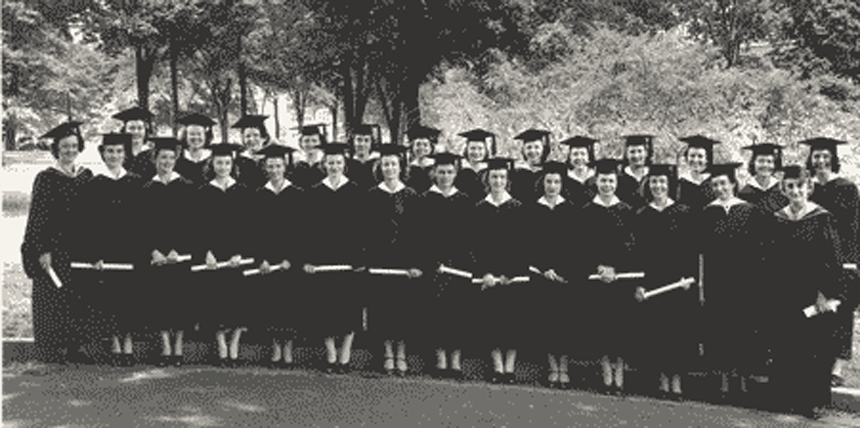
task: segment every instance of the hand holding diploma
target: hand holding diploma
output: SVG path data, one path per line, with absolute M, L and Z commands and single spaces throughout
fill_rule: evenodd
M 461 277 L 464 278 L 470 279 L 473 277 L 472 273 L 466 271 L 445 266 L 443 263 L 438 270 L 439 273 L 443 273 Z
M 696 282 L 694 278 L 686 278 L 678 281 L 658 288 L 653 290 L 647 291 L 642 287 L 637 288 L 634 296 L 637 301 L 641 302 L 650 298 L 682 287 L 684 290 L 688 290 L 692 284 Z

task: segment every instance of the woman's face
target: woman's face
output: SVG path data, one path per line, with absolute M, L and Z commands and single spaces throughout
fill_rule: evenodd
M 707 153 L 706 149 L 699 147 L 692 147 L 688 149 L 686 157 L 686 161 L 690 168 L 695 172 L 700 173 L 704 171 L 707 166 Z
M 813 150 L 811 157 L 811 164 L 815 171 L 832 171 L 832 155 L 830 151 L 826 149 L 821 149 L 819 150 Z
M 301 137 L 299 143 L 301 148 L 304 152 L 308 152 L 321 145 L 320 135 L 307 135 Z
M 782 190 L 791 203 L 803 203 L 807 202 L 810 194 L 809 180 L 795 178 L 790 179 L 784 179 L 782 183 Z
M 608 197 L 614 195 L 617 187 L 617 175 L 609 173 L 611 174 L 597 174 L 597 185 L 598 191 L 602 196 L 606 196 Z
M 711 178 L 711 185 L 712 189 L 717 196 L 721 200 L 727 200 L 734 196 L 734 183 L 725 175 L 721 175 L 719 176 Z
M 267 158 L 265 162 L 265 167 L 267 175 L 270 181 L 274 181 L 278 180 L 284 177 L 284 174 L 286 169 L 285 160 L 282 158 Z
M 631 166 L 641 166 L 645 165 L 647 153 L 645 146 L 637 145 L 633 146 L 628 146 L 626 149 L 626 157 L 629 162 Z
M 544 192 L 545 196 L 550 197 L 554 197 L 559 195 L 561 191 L 562 187 L 562 179 L 560 175 L 556 173 L 545 174 L 543 181 L 544 188 Z
M 70 135 L 59 140 L 57 144 L 57 157 L 59 162 L 63 164 L 73 164 L 79 153 L 79 145 L 78 137 L 74 135 Z
M 194 149 L 198 149 L 204 147 L 206 142 L 205 128 L 199 125 L 189 125 L 186 129 L 186 142 L 189 148 Z
M 385 180 L 391 180 L 398 179 L 400 175 L 401 170 L 399 161 L 399 157 L 395 155 L 389 155 L 383 156 L 380 160 L 380 168 L 382 175 Z
M 437 186 L 441 188 L 450 188 L 454 183 L 457 174 L 455 166 L 448 164 L 443 165 L 439 165 L 434 167 L 434 174 Z
M 262 147 L 262 138 L 260 130 L 257 128 L 244 128 L 243 131 L 243 141 L 246 147 L 252 150 L 256 150 Z
M 432 153 L 432 145 L 429 139 L 421 138 L 413 141 L 413 155 L 416 159 L 420 159 L 426 157 Z
M 481 162 L 485 160 L 487 155 L 487 150 L 484 142 L 476 141 L 471 141 L 467 143 L 467 154 L 469 162 L 472 163 Z
M 756 155 L 754 161 L 754 169 L 757 177 L 769 177 L 773 174 L 775 167 L 775 159 L 774 155 Z
M 330 177 L 339 175 L 343 174 L 344 169 L 345 161 L 344 155 L 340 154 L 335 154 L 331 155 L 326 155 L 324 161 L 324 165 L 328 176 Z
M 664 176 L 650 176 L 648 180 L 649 188 L 654 199 L 662 198 L 668 196 L 669 184 L 668 177 Z
M 214 172 L 218 178 L 224 178 L 229 176 L 232 169 L 233 163 L 233 157 L 226 155 L 224 156 L 216 156 L 212 158 Z
M 176 153 L 172 150 L 167 149 L 163 149 L 158 151 L 156 158 L 156 167 L 159 174 L 167 174 L 173 171 L 175 165 L 176 159 Z
M 588 150 L 584 147 L 571 147 L 569 154 L 569 162 L 572 166 L 577 167 L 583 167 L 587 165 L 589 161 Z
M 491 191 L 500 192 L 506 190 L 507 180 L 507 170 L 498 169 L 489 171 L 488 179 Z
M 542 141 L 532 141 L 524 144 L 522 149 L 526 161 L 533 165 L 540 164 L 543 150 L 543 145 Z
M 368 135 L 354 135 L 354 147 L 357 155 L 366 155 L 370 153 L 372 145 L 372 136 Z
M 142 120 L 131 120 L 125 123 L 125 132 L 132 136 L 132 141 L 136 143 L 144 141 L 146 134 L 146 123 Z
M 125 149 L 124 145 L 118 144 L 108 145 L 103 147 L 102 152 L 103 161 L 108 168 L 112 169 L 120 167 L 123 163 L 125 159 Z

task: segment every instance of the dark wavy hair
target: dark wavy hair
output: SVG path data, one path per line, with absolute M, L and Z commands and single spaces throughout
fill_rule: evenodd
M 654 197 L 650 189 L 650 185 L 649 181 L 651 177 L 655 177 L 666 176 L 668 180 L 668 190 L 667 194 L 670 197 L 677 195 L 678 183 L 677 174 L 659 175 L 653 175 L 649 173 L 645 178 L 641 184 L 639 190 L 640 194 L 644 197 L 646 201 L 651 201 Z
M 64 138 L 68 137 L 69 135 L 62 137 L 53 139 L 50 145 L 50 149 L 51 153 L 56 160 L 59 156 L 59 141 Z M 75 130 L 72 135 L 76 137 L 78 144 L 78 149 L 79 153 L 84 151 L 85 145 L 84 140 L 79 130 Z
M 831 153 L 831 169 L 834 173 L 838 173 L 841 169 L 841 163 L 839 158 L 837 154 L 834 150 L 827 148 L 826 150 Z M 814 150 L 810 149 L 805 165 L 808 171 L 814 171 L 814 168 L 812 164 L 812 157 Z M 822 150 L 821 148 L 816 150 Z
M 753 154 L 750 159 L 747 166 L 747 170 L 750 175 L 754 177 L 756 175 L 755 170 L 755 161 L 758 156 L 774 156 L 774 170 L 777 171 L 782 169 L 782 157 L 779 151 L 778 153 Z
M 502 170 L 506 171 L 506 191 L 510 192 L 512 181 L 512 170 L 508 169 L 494 169 L 486 168 L 480 172 L 481 177 L 480 178 L 482 183 L 484 187 L 484 193 L 489 195 L 490 191 L 489 178 L 489 174 L 491 171 Z
M 409 171 L 410 169 L 407 163 L 405 156 L 399 155 L 383 155 L 376 159 L 375 158 L 372 168 L 373 175 L 375 180 L 377 184 L 383 181 L 383 177 L 381 169 L 381 162 L 384 157 L 391 156 L 397 156 L 400 169 L 400 180 L 405 183 L 409 177 Z
M 211 144 L 214 138 L 213 131 L 211 127 L 203 127 L 205 130 L 205 137 L 204 148 L 208 148 Z M 183 147 L 187 147 L 187 130 L 188 126 L 203 126 L 201 125 L 189 125 L 182 128 L 179 133 L 178 139 L 182 144 Z
M 540 159 L 541 159 L 541 164 L 545 163 L 549 155 L 550 155 L 551 149 L 550 145 L 546 139 L 541 139 L 532 141 L 539 141 L 542 146 L 542 151 Z M 520 152 L 524 160 L 526 159 L 524 149 L 526 144 L 533 142 L 529 141 L 523 143 L 521 147 Z

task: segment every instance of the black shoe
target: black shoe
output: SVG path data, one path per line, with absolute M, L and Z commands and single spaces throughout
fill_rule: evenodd
M 266 362 L 265 366 L 270 369 L 280 369 L 282 365 L 282 360 L 271 360 L 271 359 Z
M 213 358 L 212 364 L 214 367 L 223 368 L 228 368 L 229 366 L 229 358 L 224 357 L 226 358 L 217 357 L 217 356 Z
M 462 370 L 448 369 L 450 370 L 447 370 L 449 378 L 455 381 L 462 381 L 466 378 Z
M 558 385 L 558 389 L 563 390 L 569 390 L 572 388 L 570 382 L 559 382 Z
M 840 387 L 844 386 L 845 382 L 844 378 L 841 376 L 835 374 L 831 374 L 831 386 L 834 387 Z
M 282 360 L 280 363 L 279 368 L 283 370 L 292 370 L 296 369 L 296 363 L 294 362 L 286 362 Z
M 495 384 L 499 384 L 504 383 L 505 379 L 505 374 L 501 372 L 492 371 L 490 376 L 489 379 L 491 383 Z
M 325 364 L 323 367 L 323 372 L 327 374 L 335 374 L 338 370 L 338 364 L 336 363 L 323 363 Z
M 504 376 L 504 383 L 512 385 L 516 383 L 516 378 L 514 373 L 505 373 Z
M 124 367 L 124 354 L 118 353 L 111 353 L 108 362 L 108 364 L 114 367 Z
M 669 395 L 669 400 L 680 403 L 686 401 L 682 393 L 670 392 Z
M 432 378 L 437 379 L 446 379 L 450 378 L 452 370 L 445 368 L 440 368 L 436 367 L 429 373 Z
M 184 362 L 184 356 L 182 355 L 172 356 L 172 360 L 171 362 L 173 366 L 178 368 L 182 366 Z
M 119 358 L 120 364 L 123 367 L 132 367 L 136 365 L 136 359 L 134 355 L 135 354 L 120 354 L 123 355 Z
M 348 363 L 337 363 L 336 372 L 337 374 L 341 374 L 342 375 L 347 374 L 351 371 L 350 364 Z
M 162 368 L 166 367 L 170 365 L 172 361 L 172 356 L 165 355 L 161 355 L 158 359 L 155 365 L 158 367 Z

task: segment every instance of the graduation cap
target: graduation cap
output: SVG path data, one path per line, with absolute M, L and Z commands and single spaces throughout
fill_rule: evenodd
M 704 149 L 706 153 L 708 158 L 708 162 L 713 162 L 713 146 L 717 144 L 721 144 L 721 142 L 698 134 L 696 135 L 680 138 L 679 140 L 687 144 L 689 148 L 699 148 Z
M 723 175 L 727 175 L 731 181 L 736 182 L 736 174 L 735 176 L 736 169 L 742 165 L 742 163 L 727 163 L 723 164 L 712 165 L 706 169 L 711 175 L 712 179 L 719 176 Z
M 452 165 L 457 166 L 457 162 L 463 157 L 454 153 L 446 152 L 437 153 L 427 156 L 435 160 L 435 166 L 442 165 Z
M 161 150 L 168 149 L 178 153 L 180 151 L 180 147 L 182 143 L 176 139 L 172 137 L 153 137 L 149 139 L 154 145 L 154 149 L 156 153 Z
M 80 131 L 79 126 L 83 124 L 83 122 L 75 121 L 68 121 L 70 122 L 65 122 L 57 126 L 44 134 L 40 138 L 50 139 L 57 141 L 63 138 L 73 135 L 80 135 Z
M 750 150 L 752 151 L 753 157 L 760 155 L 769 155 L 780 156 L 783 146 L 778 145 L 770 143 L 763 143 L 754 145 L 744 146 L 743 149 Z
M 542 130 L 532 128 L 522 132 L 514 137 L 514 139 L 523 141 L 524 143 L 528 142 L 542 140 L 540 141 L 548 142 L 548 137 L 551 133 L 550 131 Z
M 180 118 L 177 122 L 182 125 L 188 126 L 189 125 L 197 125 L 205 127 L 212 127 L 215 123 L 212 119 L 206 116 L 199 113 L 189 113 Z
M 324 146 L 323 150 L 326 155 L 345 155 L 349 152 L 350 148 L 348 144 L 336 142 L 332 142 Z
M 563 178 L 566 174 L 568 169 L 566 164 L 556 161 L 546 161 L 543 166 L 543 173 L 544 175 L 552 173 L 561 175 Z
M 830 138 L 824 137 L 819 137 L 805 140 L 798 142 L 802 144 L 810 146 L 810 150 L 819 150 L 824 149 L 828 150 L 835 155 L 837 150 L 836 146 L 840 145 L 847 144 L 847 142 L 842 140 L 838 140 Z
M 315 124 L 311 125 L 305 125 L 295 129 L 299 130 L 302 136 L 324 135 L 326 130 L 326 124 Z
M 222 143 L 209 146 L 213 156 L 229 156 L 233 157 L 236 153 L 242 151 L 244 148 L 240 145 L 229 143 Z
M 260 128 L 264 127 L 264 121 L 269 117 L 264 115 L 245 115 L 232 125 L 231 128 L 237 128 L 241 129 L 250 128 Z
M 407 147 L 397 144 L 382 144 L 377 149 L 381 156 L 396 155 L 401 156 L 407 151 Z
M 270 144 L 255 153 L 263 155 L 265 159 L 274 158 L 286 158 L 287 153 L 291 155 L 295 150 L 294 148 L 282 145 L 276 144 Z
M 379 128 L 379 125 L 375 124 L 365 124 L 357 124 L 353 125 L 352 130 L 352 135 L 374 135 L 373 128 Z
M 409 129 L 407 133 L 408 138 L 411 142 L 411 140 L 421 139 L 436 140 L 441 133 L 441 130 L 434 128 L 421 125 L 417 125 Z
M 667 176 L 670 180 L 676 177 L 676 166 L 671 164 L 653 164 L 648 167 L 648 176 Z
M 595 168 L 597 174 L 617 174 L 618 172 L 617 168 L 621 163 L 621 161 L 617 159 L 607 158 L 596 160 L 589 163 L 589 167 Z
M 487 170 L 498 170 L 500 169 L 511 170 L 513 167 L 514 160 L 509 158 L 497 157 L 487 160 Z
M 131 134 L 121 133 L 107 133 L 102 135 L 102 142 L 101 146 L 116 145 L 130 145 L 132 142 L 132 138 Z
M 480 128 L 475 129 L 458 134 L 458 135 L 467 139 L 467 142 L 475 141 L 484 143 L 486 146 L 487 142 L 487 138 L 491 138 L 490 145 L 488 146 L 489 152 L 488 156 L 494 156 L 496 152 L 496 135 L 493 133 Z
M 577 147 L 593 148 L 594 144 L 598 143 L 598 140 L 591 138 L 583 136 L 575 136 L 564 140 L 559 143 L 560 144 L 569 146 L 570 148 Z
M 154 116 L 154 114 L 148 110 L 137 106 L 122 111 L 115 114 L 111 117 L 126 122 L 134 120 L 150 121 Z
M 809 174 L 805 168 L 800 165 L 789 165 L 782 168 L 783 175 L 783 179 L 805 179 L 809 177 Z
M 636 146 L 644 146 L 650 148 L 653 142 L 653 135 L 629 135 L 624 137 L 625 139 L 625 147 Z

